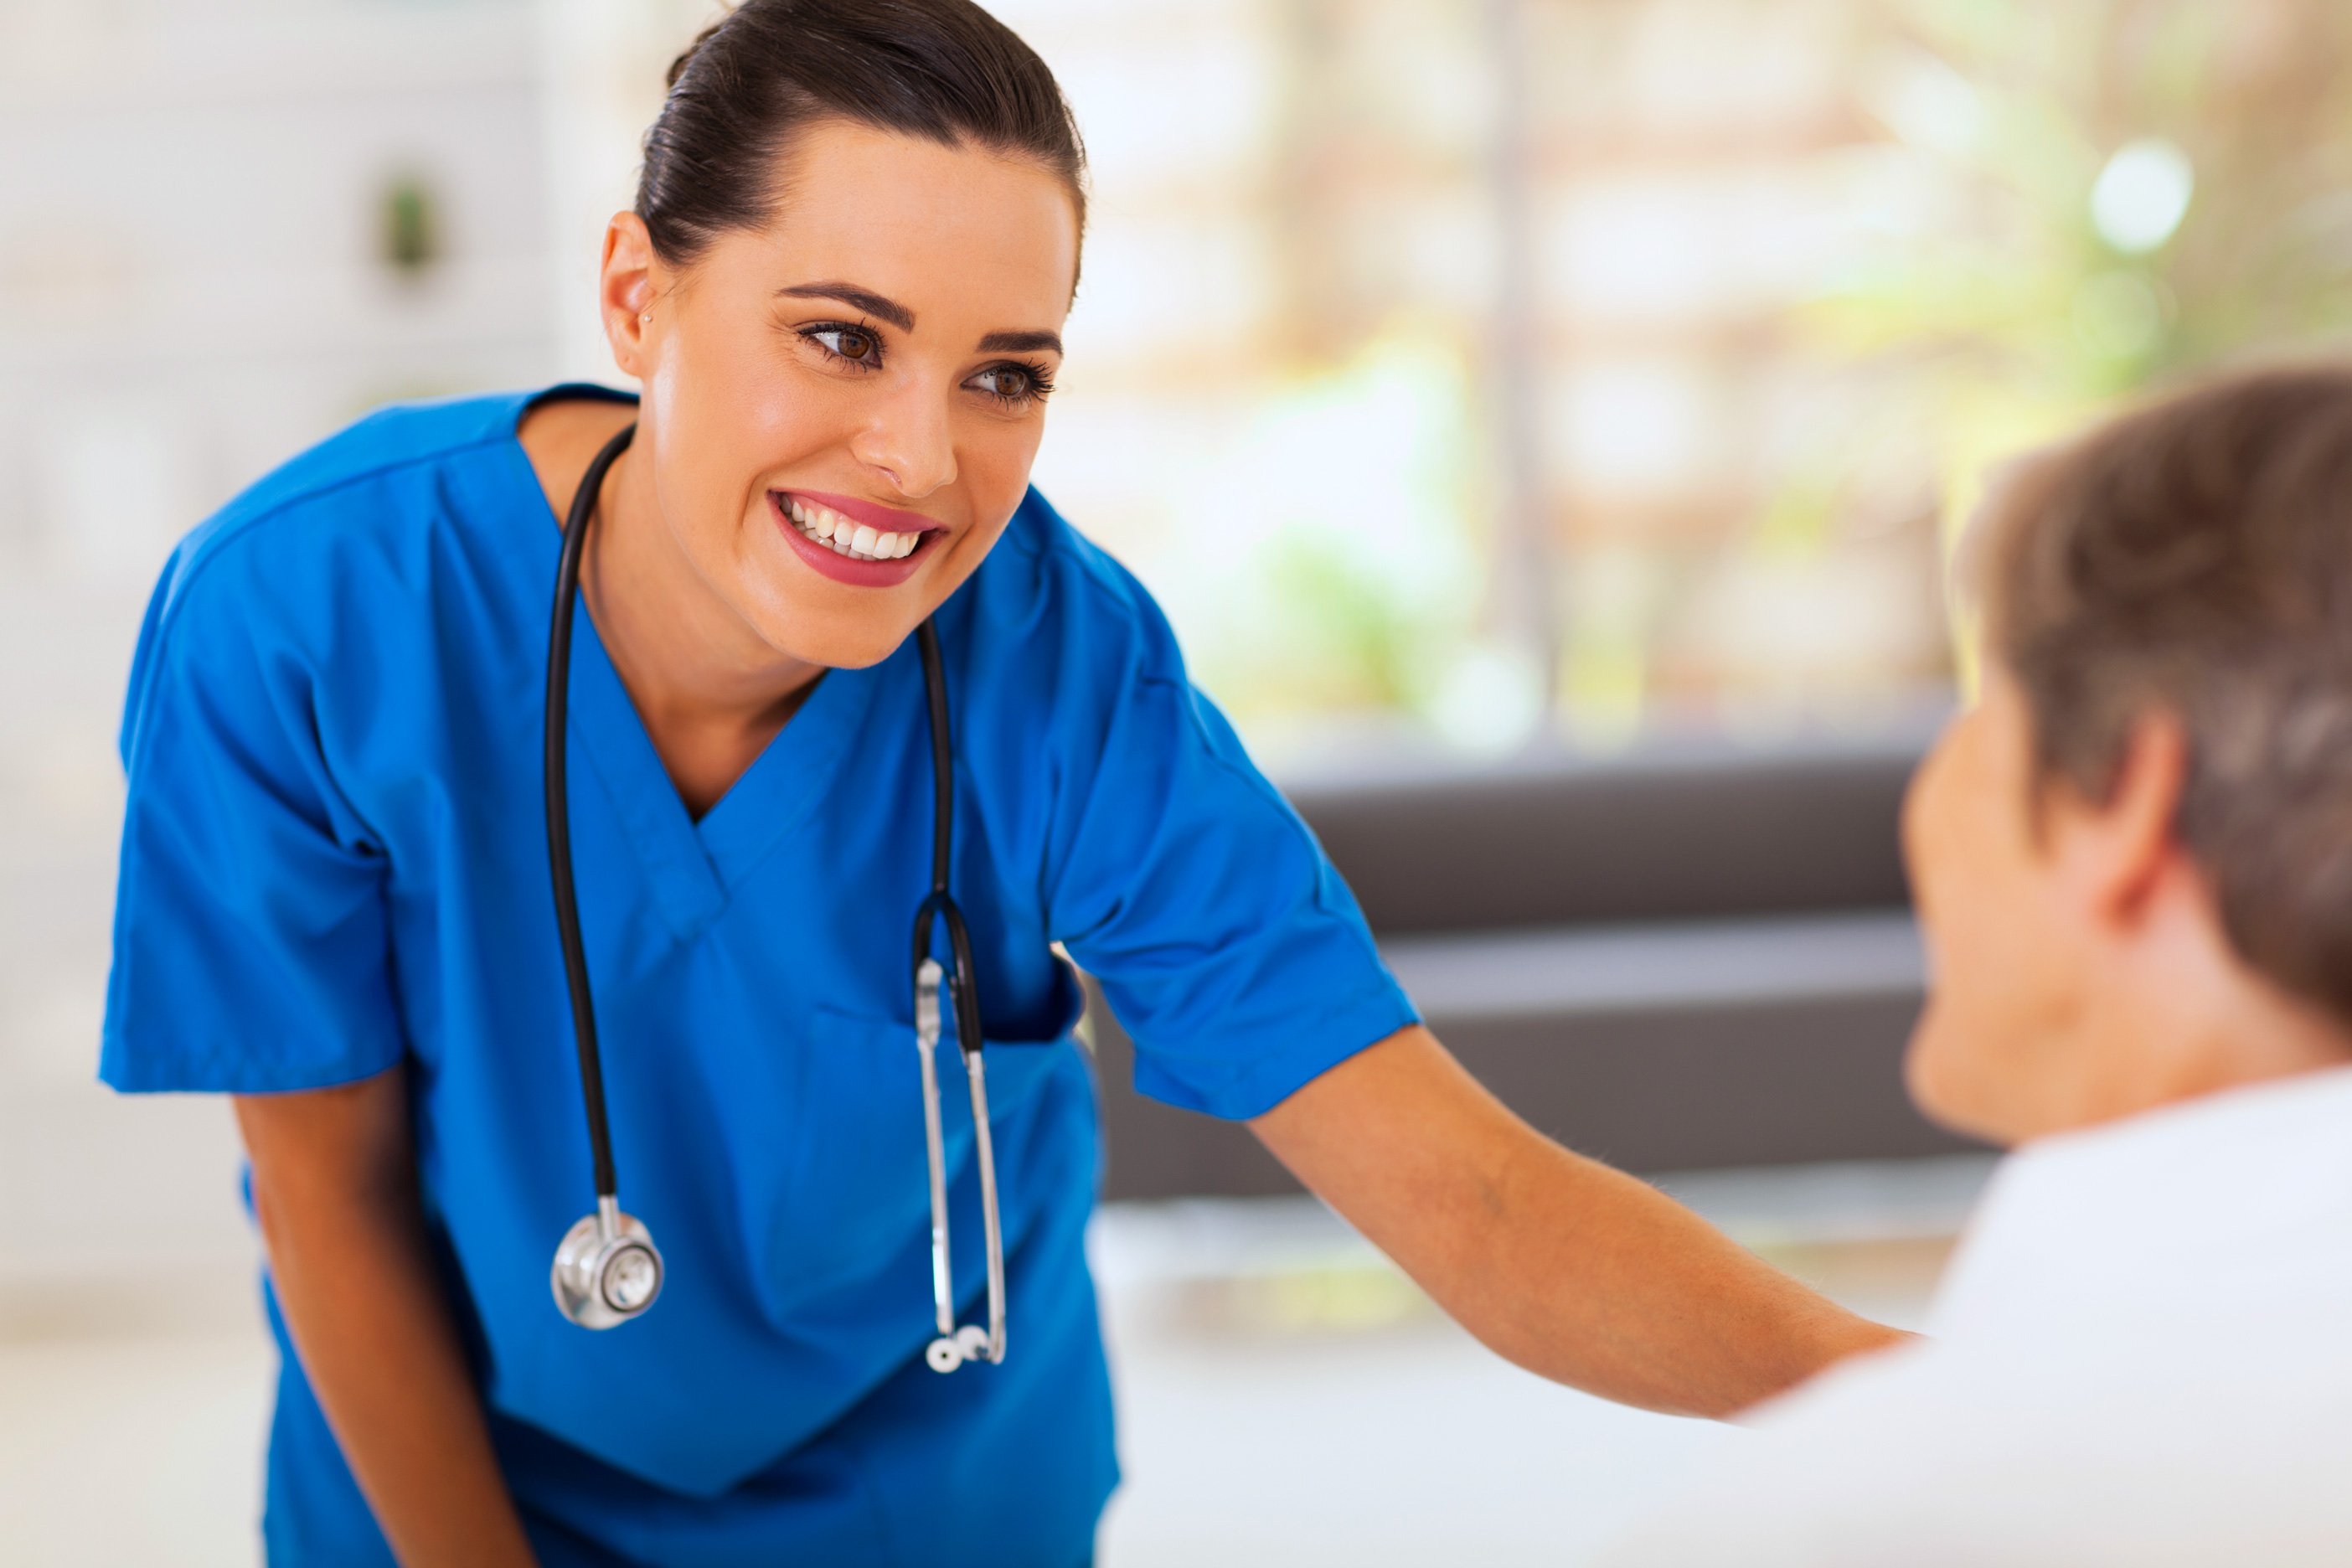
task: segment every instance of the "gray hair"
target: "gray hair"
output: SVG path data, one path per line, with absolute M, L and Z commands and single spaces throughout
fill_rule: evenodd
M 2038 779 L 2063 778 L 2091 800 L 2110 799 L 2135 722 L 2153 710 L 2175 716 L 2189 739 L 2189 773 L 2176 826 L 2177 837 L 2210 879 L 2228 941 L 2248 965 L 2290 993 L 2352 1025 L 2352 368 L 2311 367 L 2237 375 L 2153 405 L 2028 468 L 2000 500 L 1979 557 L 1989 650 L 2020 682 L 2031 709 Z

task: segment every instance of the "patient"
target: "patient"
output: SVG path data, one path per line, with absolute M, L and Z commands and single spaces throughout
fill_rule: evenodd
M 2352 1564 L 2352 371 L 2306 370 L 2235 379 L 2142 413 L 2020 473 L 1971 542 L 1987 634 L 1982 700 L 1950 726 L 1912 788 L 1905 835 L 1934 979 L 1907 1065 L 1916 1101 L 1939 1121 L 2012 1147 L 1951 1267 L 1925 1343 L 1867 1357 L 1761 1409 L 1727 1473 L 1602 1560 L 1633 1565 Z

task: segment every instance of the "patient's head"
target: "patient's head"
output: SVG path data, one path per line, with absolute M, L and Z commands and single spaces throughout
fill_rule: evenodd
M 1910 1086 L 1923 1108 L 1946 1122 L 2009 1143 L 2294 1070 L 2352 1062 L 2352 369 L 2269 373 L 2209 387 L 2138 414 L 2022 469 L 2002 489 L 1972 542 L 1971 565 L 1984 616 L 1986 674 L 1980 701 L 1950 726 L 1915 783 L 1905 817 L 1906 846 L 1931 959 L 1931 996 L 1910 1049 Z

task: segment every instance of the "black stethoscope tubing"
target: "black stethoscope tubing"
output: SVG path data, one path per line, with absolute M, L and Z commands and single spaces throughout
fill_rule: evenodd
M 553 891 L 593 1169 L 594 1190 L 600 1200 L 614 1197 L 617 1191 L 594 1012 L 578 912 L 571 842 L 568 782 L 568 692 L 573 619 L 585 542 L 604 479 L 612 465 L 632 442 L 636 426 L 632 421 L 593 457 L 572 499 L 563 531 L 549 644 L 543 742 L 544 812 Z
M 599 1211 L 575 1226 L 559 1252 L 553 1279 L 559 1306 L 583 1327 L 610 1327 L 645 1311 L 660 1288 L 663 1265 L 644 1226 L 620 1212 L 599 1040 L 578 910 L 571 838 L 567 763 L 568 695 L 573 623 L 585 543 L 606 476 L 636 433 L 632 421 L 596 452 L 575 490 L 563 528 L 549 643 L 543 741 L 544 813 L 555 907 Z M 1003 1352 L 1003 1267 L 981 1050 L 982 1038 L 969 931 L 950 891 L 953 819 L 953 752 L 942 658 L 934 622 L 927 616 L 916 633 L 926 695 L 934 809 L 930 888 L 916 912 L 910 973 L 916 992 L 919 1035 L 940 989 L 949 996 L 978 1120 L 990 1268 L 991 1323 L 988 1331 L 955 1331 L 947 1297 L 947 1243 L 929 1041 L 923 1042 L 933 1191 L 933 1245 L 940 1339 L 931 1346 L 931 1364 L 944 1372 L 975 1359 L 1001 1361 Z M 930 956 L 937 926 L 945 923 L 950 960 L 943 971 Z M 627 1265 L 636 1268 L 636 1285 L 627 1285 Z

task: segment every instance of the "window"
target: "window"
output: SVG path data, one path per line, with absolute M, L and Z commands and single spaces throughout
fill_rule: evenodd
M 1275 761 L 1365 731 L 1503 751 L 1553 725 L 1588 747 L 1675 729 L 1877 728 L 1944 705 L 1954 677 L 1941 564 L 1989 462 L 2061 434 L 2149 381 L 2251 348 L 2310 348 L 2352 311 L 2352 15 L 2323 0 L 2218 5 L 2197 0 L 1005 0 L 996 7 L 1063 75 L 1096 159 L 1097 202 L 1084 289 L 1038 481 L 1075 521 L 1129 560 L 1171 608 L 1202 679 Z

